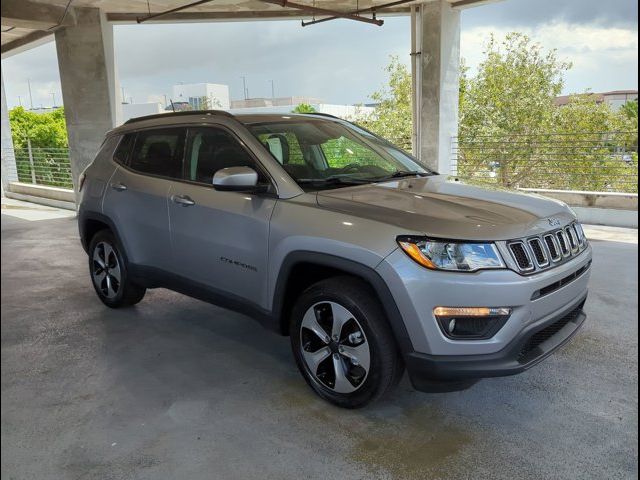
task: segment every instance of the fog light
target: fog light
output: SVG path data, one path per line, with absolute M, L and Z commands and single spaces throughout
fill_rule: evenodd
M 511 312 L 511 308 L 505 307 L 435 307 L 433 312 L 444 335 L 452 339 L 484 339 L 492 337 L 506 322 L 510 316 Z

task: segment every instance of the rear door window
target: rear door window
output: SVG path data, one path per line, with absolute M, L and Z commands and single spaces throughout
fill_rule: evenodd
M 185 134 L 185 128 L 164 128 L 160 129 L 145 130 L 138 132 L 132 154 L 128 164 L 130 168 L 138 172 L 165 177 L 179 179 L 183 178 L 183 161 Z

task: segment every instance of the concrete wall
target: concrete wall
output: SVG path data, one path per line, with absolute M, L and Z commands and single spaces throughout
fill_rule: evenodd
M 552 190 L 546 189 L 520 189 L 529 193 L 534 193 L 563 201 L 572 207 L 581 222 L 588 224 L 613 226 L 633 228 L 638 228 L 638 195 L 631 193 L 620 193 Z
M 10 126 L 7 106 L 5 94 L 4 79 L 2 74 L 1 95 L 1 148 L 0 152 L 2 196 L 7 189 L 10 182 L 17 180 L 17 173 L 16 169 L 11 130 Z

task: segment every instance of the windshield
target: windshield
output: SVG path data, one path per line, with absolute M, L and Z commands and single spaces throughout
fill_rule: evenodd
M 338 187 L 386 180 L 405 176 L 434 174 L 407 153 L 369 132 L 346 122 L 317 118 L 283 117 L 277 121 L 249 124 L 248 128 L 265 146 L 273 156 L 293 178 L 297 183 L 307 190 Z

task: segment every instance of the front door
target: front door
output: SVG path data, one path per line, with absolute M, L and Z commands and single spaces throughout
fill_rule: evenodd
M 181 276 L 199 283 L 219 293 L 228 294 L 260 306 L 266 306 L 269 223 L 276 201 L 275 197 L 263 194 L 216 191 L 212 185 L 213 174 L 219 169 L 235 166 L 250 166 L 258 171 L 262 181 L 266 181 L 254 158 L 232 133 L 221 127 L 201 127 L 189 129 L 185 159 L 185 183 L 177 183 L 169 189 L 169 220 L 176 272 Z

